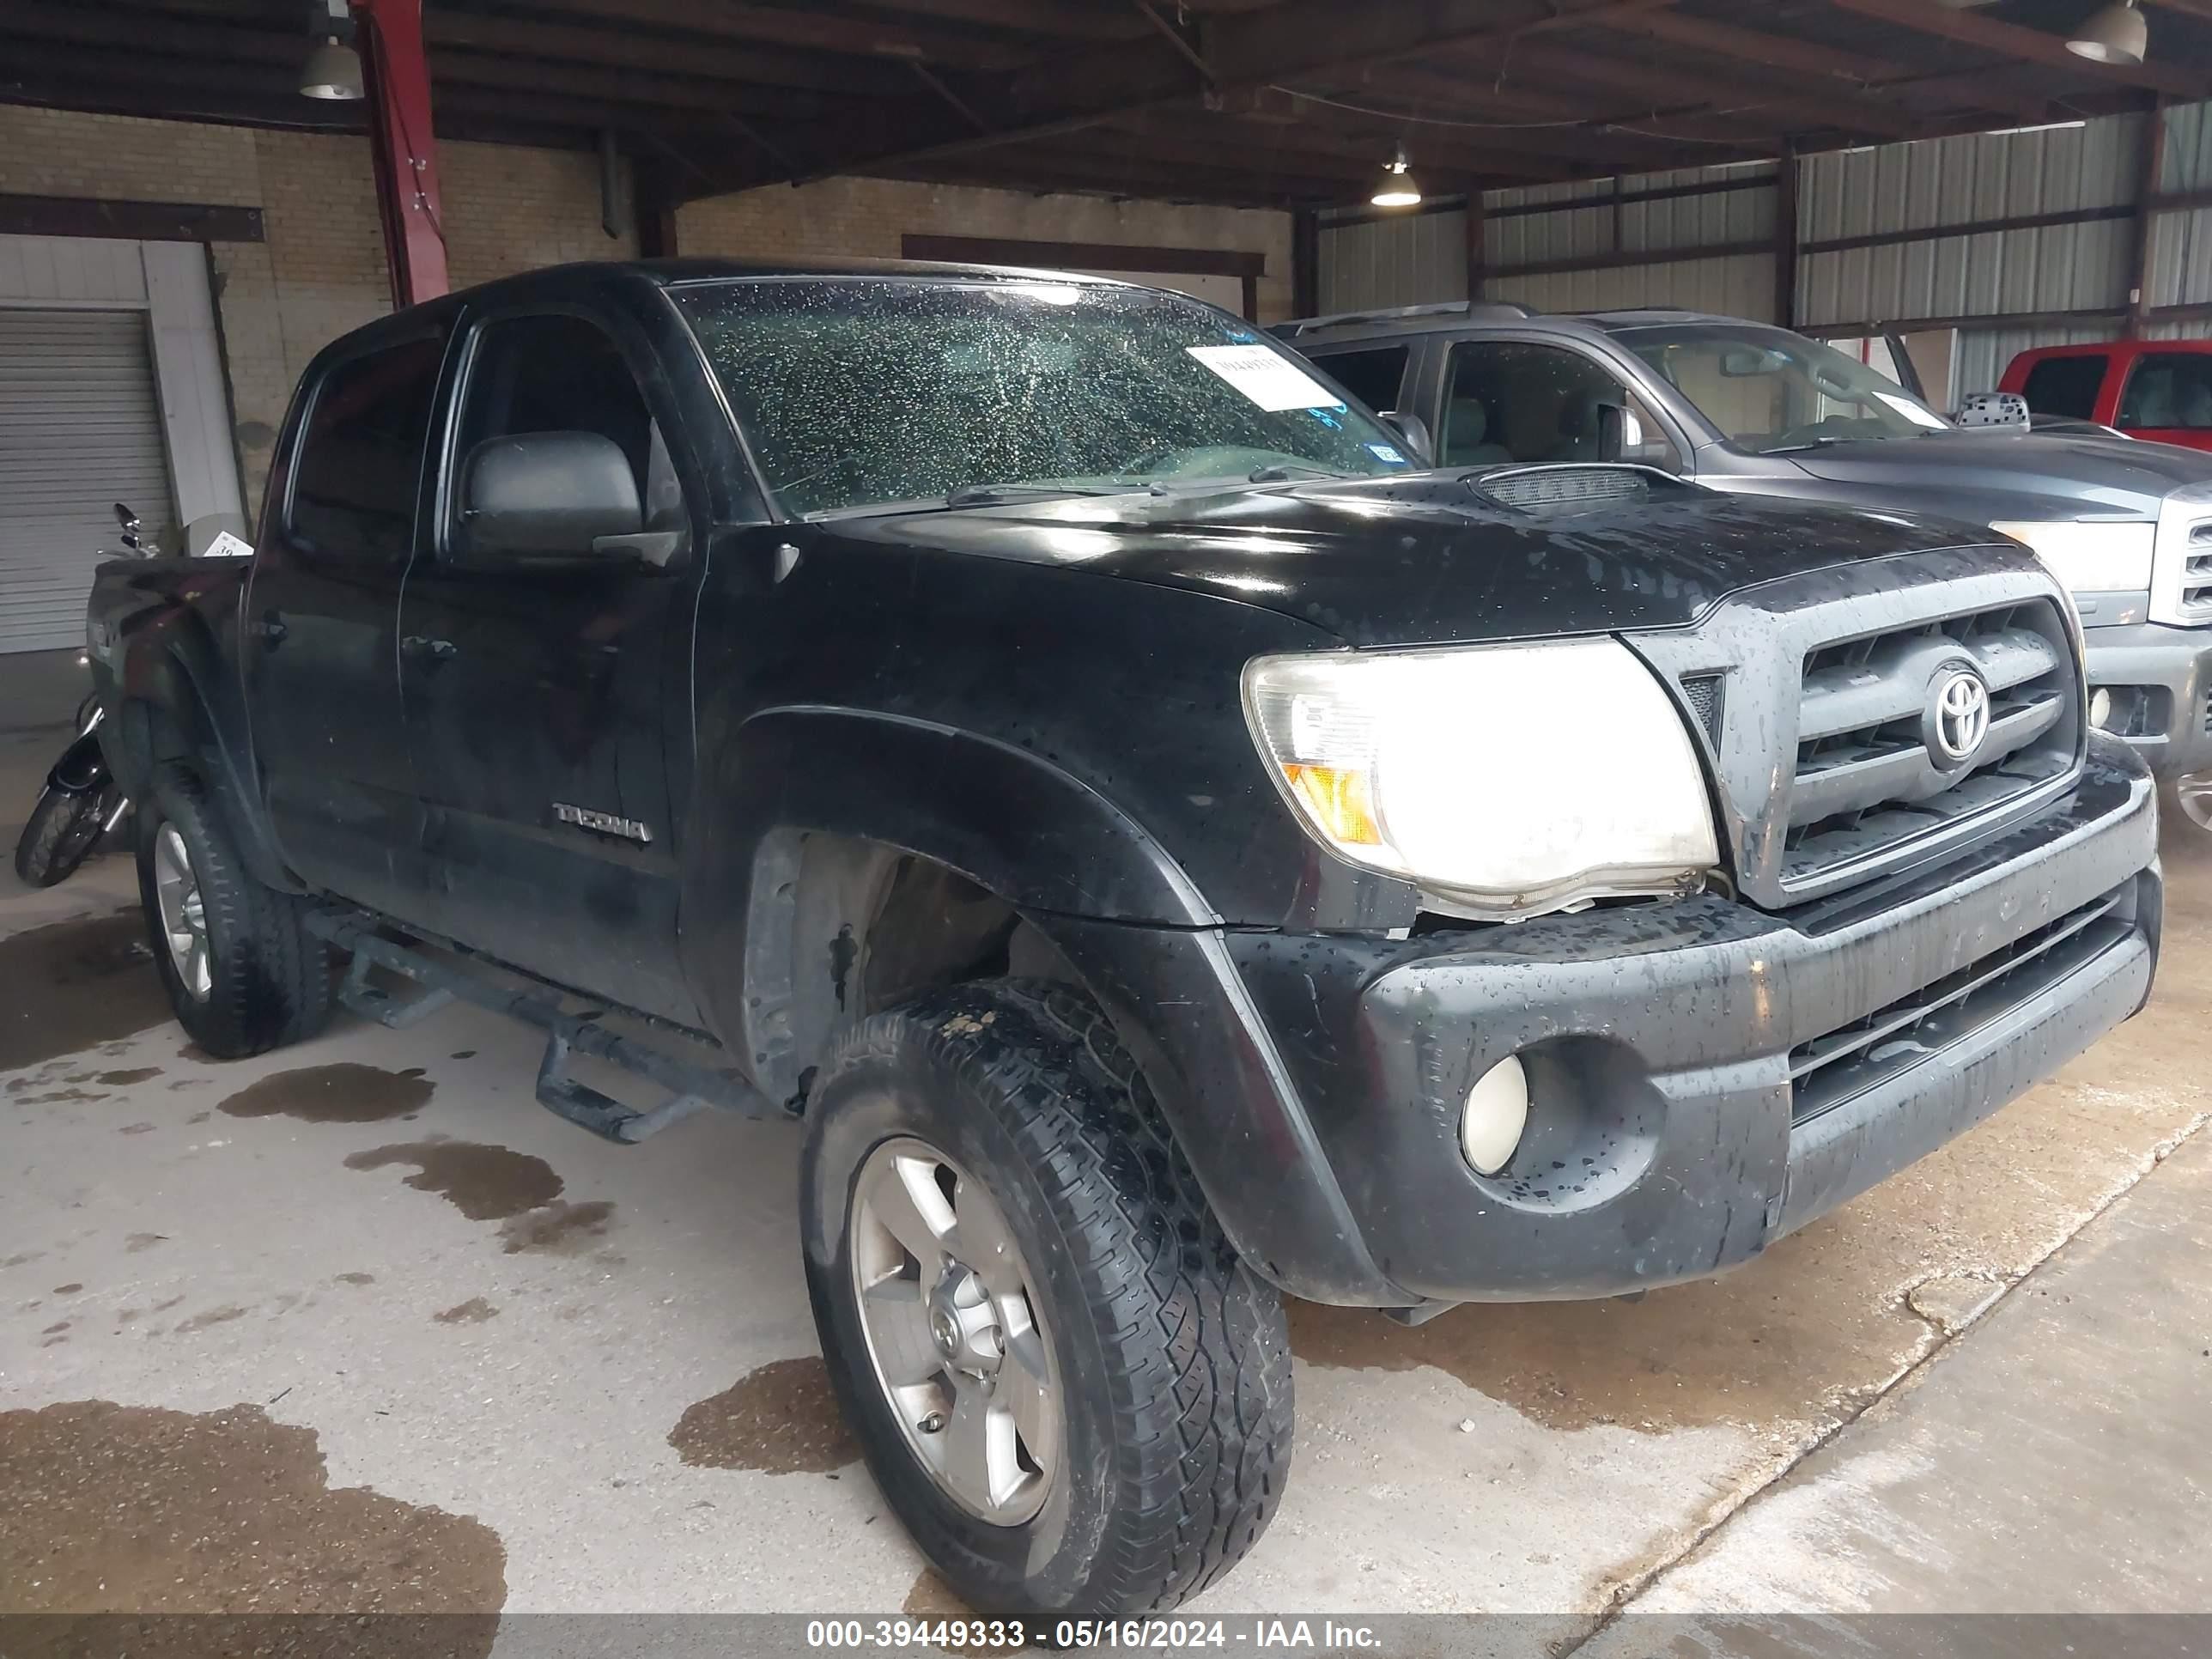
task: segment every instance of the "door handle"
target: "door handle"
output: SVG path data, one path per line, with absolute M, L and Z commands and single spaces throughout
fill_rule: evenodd
M 253 625 L 252 631 L 268 644 L 273 646 L 282 641 L 287 635 L 289 630 L 279 612 L 273 609 L 264 612 L 261 618 Z
M 450 641 L 426 636 L 413 635 L 403 637 L 399 643 L 402 655 L 441 661 L 451 659 L 458 654 L 458 647 Z

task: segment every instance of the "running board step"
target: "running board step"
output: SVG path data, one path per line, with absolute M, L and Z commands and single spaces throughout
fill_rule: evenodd
M 605 1030 L 592 1018 L 564 1012 L 553 993 L 507 988 L 463 967 L 436 961 L 418 950 L 380 937 L 366 918 L 347 914 L 316 911 L 306 920 L 308 929 L 351 957 L 338 998 L 352 1012 L 392 1030 L 405 1030 L 457 999 L 532 1024 L 547 1033 L 547 1047 L 538 1073 L 536 1098 L 553 1114 L 612 1141 L 632 1145 L 700 1110 L 711 1108 L 758 1120 L 787 1115 L 739 1079 L 681 1060 L 635 1039 Z M 569 1074 L 574 1054 L 589 1054 L 647 1079 L 668 1091 L 660 1105 L 637 1111 Z M 415 996 L 396 995 L 368 981 L 371 966 L 381 967 L 422 988 Z

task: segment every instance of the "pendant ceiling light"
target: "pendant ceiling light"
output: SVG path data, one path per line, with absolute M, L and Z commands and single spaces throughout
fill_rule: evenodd
M 1391 161 L 1384 164 L 1381 179 L 1370 200 L 1373 205 L 1389 208 L 1418 205 L 1424 198 L 1409 170 L 1409 164 L 1404 146 L 1400 144 Z
M 2104 64 L 2140 64 L 2144 61 L 2148 45 L 2148 21 L 2133 0 L 2116 0 L 2088 15 L 2067 40 L 2068 50 L 2083 58 Z
M 308 33 L 315 42 L 303 64 L 298 88 L 303 96 L 323 100 L 358 100 L 365 95 L 361 59 L 352 42 L 356 28 L 348 0 L 312 0 L 308 7 Z

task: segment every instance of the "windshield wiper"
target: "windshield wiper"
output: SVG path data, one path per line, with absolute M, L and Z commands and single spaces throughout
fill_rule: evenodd
M 1344 471 L 1293 463 L 1270 463 L 1256 467 L 1247 475 L 1247 481 L 1254 483 L 1291 481 L 1295 477 L 1304 477 L 1326 479 L 1346 479 L 1358 476 Z
M 1107 487 L 1089 485 L 999 483 L 963 485 L 952 490 L 944 498 L 944 505 L 954 508 L 979 507 L 1065 497 L 1120 493 L 1135 486 L 1123 486 L 1121 492 Z

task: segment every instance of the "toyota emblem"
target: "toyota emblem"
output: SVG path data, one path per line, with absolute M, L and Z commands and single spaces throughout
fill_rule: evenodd
M 1928 746 L 1937 768 L 1947 770 L 1963 763 L 1979 749 L 1988 732 L 1990 718 L 1990 701 L 1988 688 L 1978 672 L 1970 668 L 1957 665 L 1939 675 L 1933 686 L 1927 724 Z

